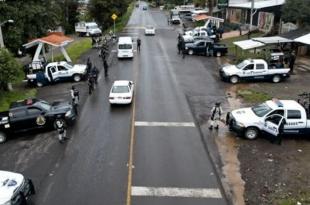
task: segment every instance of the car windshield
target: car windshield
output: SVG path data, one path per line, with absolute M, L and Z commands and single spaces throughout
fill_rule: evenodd
M 238 69 L 242 69 L 244 67 L 248 64 L 247 61 L 243 61 L 236 66 Z
M 43 109 L 48 111 L 49 110 L 51 109 L 51 105 L 44 101 L 41 101 L 40 104 Z
M 254 113 L 259 117 L 263 117 L 264 116 L 271 111 L 273 110 L 265 103 L 264 103 L 254 106 L 251 108 Z
M 112 93 L 128 93 L 129 91 L 129 90 L 128 86 L 113 86 L 112 91 Z
M 64 65 L 63 63 L 63 67 L 64 67 L 68 69 L 72 69 L 73 67 L 73 66 L 67 63 L 65 63 Z
M 130 44 L 120 44 L 119 47 L 119 49 L 132 49 L 132 45 Z
M 149 29 L 153 29 L 153 26 L 148 26 L 145 28 Z

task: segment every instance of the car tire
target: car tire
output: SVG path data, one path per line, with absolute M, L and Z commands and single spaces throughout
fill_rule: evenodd
M 37 87 L 43 87 L 43 83 L 41 82 L 36 82 Z
M 81 81 L 81 77 L 82 79 L 81 75 L 77 74 L 75 74 L 74 76 L 73 74 L 73 79 L 76 83 L 77 82 Z
M 216 57 L 221 57 L 222 55 L 222 53 L 218 51 L 217 53 L 216 51 Z
M 6 142 L 7 137 L 5 133 L 4 132 L 0 132 L 0 144 L 4 143 L 5 142 Z
M 244 135 L 245 138 L 251 140 L 252 140 L 256 139 L 259 135 L 259 130 L 255 127 L 250 127 L 246 128 Z
M 237 84 L 239 81 L 239 77 L 235 75 L 230 77 L 230 82 L 233 84 Z
M 194 52 L 191 48 L 188 52 L 189 55 L 193 55 L 194 53 Z
M 272 79 L 272 82 L 275 83 L 279 83 L 281 81 L 281 77 L 278 75 L 274 75 Z

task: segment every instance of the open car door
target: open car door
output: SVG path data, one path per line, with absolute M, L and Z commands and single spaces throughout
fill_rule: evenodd
M 274 136 L 278 136 L 280 132 L 279 127 L 280 129 L 281 124 L 284 119 L 284 117 L 283 116 L 278 114 L 273 114 L 275 115 L 271 115 L 265 118 L 265 122 L 263 127 L 263 131 Z

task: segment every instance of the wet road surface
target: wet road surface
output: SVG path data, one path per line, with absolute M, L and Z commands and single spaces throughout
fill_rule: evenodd
M 214 102 L 224 98 L 224 86 L 217 83 L 216 69 L 212 69 L 217 65 L 216 58 L 208 58 L 201 56 L 187 56 L 184 60 L 176 52 L 176 39 L 180 26 L 167 26 L 167 18 L 161 11 L 155 10 L 142 11 L 136 8 L 128 24 L 127 28 L 121 35 L 125 36 L 140 37 L 142 41 L 141 53 L 135 53 L 134 60 L 120 60 L 114 59 L 110 68 L 109 78 L 104 78 L 101 71 L 98 86 L 94 94 L 86 98 L 78 120 L 71 132 L 71 139 L 64 145 L 59 145 L 55 138 L 51 137 L 52 133 L 48 132 L 26 140 L 20 141 L 16 140 L 8 142 L 7 148 L 1 148 L 3 162 L 0 168 L 22 172 L 33 178 L 38 190 L 35 200 L 36 204 L 50 205 L 55 204 L 133 204 L 137 205 L 166 204 L 194 205 L 203 204 L 210 204 L 223 205 L 227 203 L 217 176 L 197 127 L 197 120 L 193 119 L 191 106 L 198 102 L 203 101 L 207 105 L 206 110 L 212 107 Z M 108 99 L 109 90 L 114 80 L 132 80 L 136 83 L 135 100 L 131 106 L 110 106 Z M 142 28 L 147 25 L 153 25 L 157 28 L 155 36 L 145 36 Z M 101 67 L 101 62 L 95 49 L 89 52 L 94 64 Z M 14 149 L 14 143 L 18 143 L 18 148 Z

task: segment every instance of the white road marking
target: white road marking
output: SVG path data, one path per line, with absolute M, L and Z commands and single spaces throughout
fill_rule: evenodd
M 154 126 L 163 127 L 195 127 L 195 124 L 192 122 L 150 122 L 140 121 L 136 121 L 135 124 L 135 126 L 152 126 L 156 127 Z
M 180 197 L 201 198 L 223 198 L 219 189 L 205 188 L 184 188 L 164 187 L 148 187 L 132 186 L 131 193 L 132 196 L 142 196 L 163 197 Z

